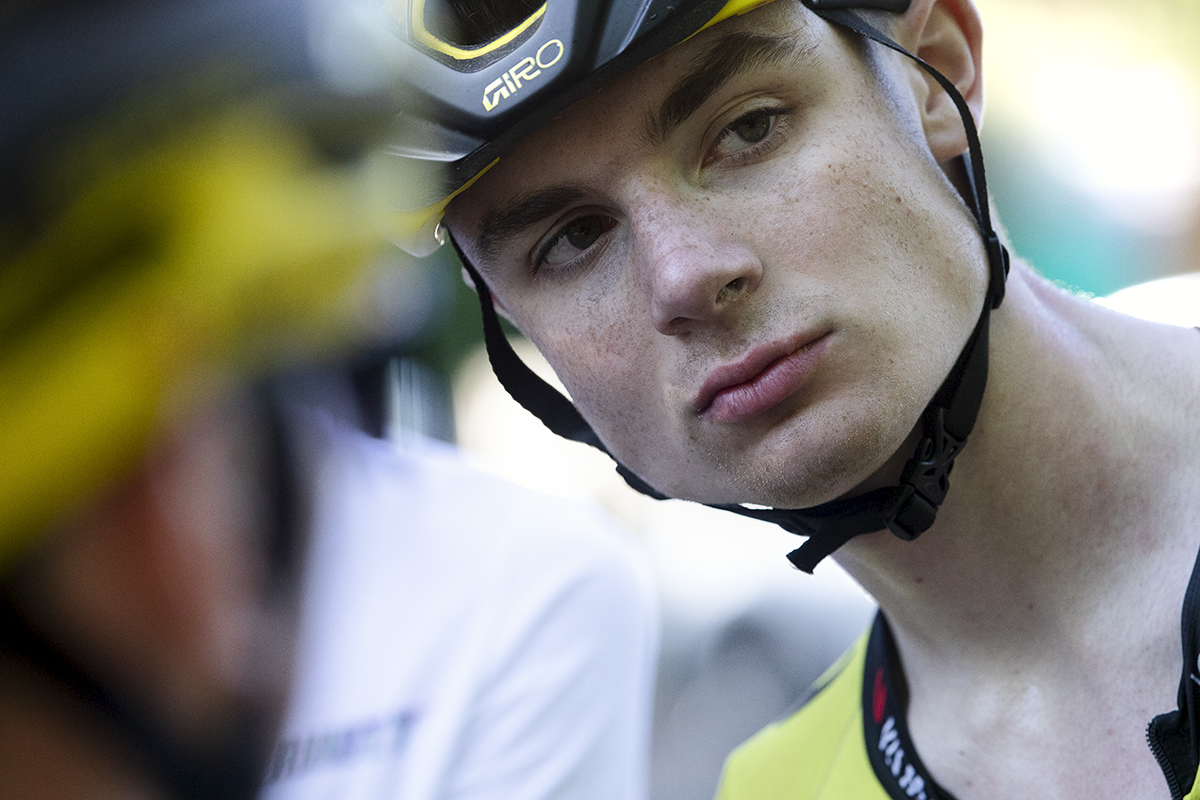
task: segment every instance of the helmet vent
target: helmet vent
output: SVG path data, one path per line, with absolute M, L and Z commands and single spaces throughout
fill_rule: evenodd
M 458 47 L 471 48 L 486 44 L 517 28 L 544 4 L 546 0 L 442 0 L 426 4 L 423 22 L 430 34 L 447 43 Z

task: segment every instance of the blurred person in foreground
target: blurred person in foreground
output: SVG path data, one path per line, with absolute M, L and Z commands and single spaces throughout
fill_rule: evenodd
M 880 602 L 875 622 L 797 713 L 763 731 L 729 758 L 719 795 L 727 800 L 1084 797 L 1200 798 L 1200 330 L 1138 320 L 1062 290 L 1010 256 L 993 222 L 977 126 L 983 112 L 982 21 L 970 0 L 691 0 L 639 3 L 449 1 L 430 3 L 398 3 L 417 87 L 440 101 L 395 147 L 416 161 L 437 152 L 449 178 L 412 215 L 412 252 L 453 244 L 479 291 L 495 371 L 512 394 L 556 432 L 610 452 L 629 484 L 654 497 L 679 497 L 773 522 L 808 539 L 788 559 L 807 572 L 830 554 Z M 498 332 L 499 309 L 541 349 L 572 397 L 566 400 L 524 369 Z
M 346 423 L 349 405 L 312 399 L 327 363 L 391 325 L 364 312 L 365 264 L 377 255 L 390 204 L 364 151 L 390 119 L 389 64 L 370 64 L 371 32 L 355 28 L 354 3 L 114 1 L 21 3 L 0 15 L 0 202 L 0 750 L 0 797 L 149 797 L 236 800 L 254 795 L 264 777 L 274 792 L 332 791 L 337 797 L 505 797 L 642 798 L 657 622 L 645 583 L 612 528 L 574 507 L 526 493 L 464 467 L 445 447 L 399 452 Z M 367 731 L 383 715 L 391 725 L 385 753 Z M 268 759 L 294 685 L 283 741 Z M 392 191 L 407 191 L 411 175 L 389 173 Z
M 0 599 L 0 798 L 248 798 L 260 782 L 289 674 L 297 581 L 303 564 L 305 516 L 293 440 L 264 380 L 271 371 L 333 356 L 365 334 L 353 297 L 378 245 L 379 203 L 358 156 L 389 108 L 385 96 L 349 95 L 322 80 L 313 60 L 306 5 L 296 2 L 15 2 L 0 8 Z

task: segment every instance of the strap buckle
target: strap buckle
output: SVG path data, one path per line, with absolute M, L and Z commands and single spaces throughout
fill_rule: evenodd
M 906 542 L 915 539 L 932 525 L 936 517 L 937 507 L 916 490 L 911 484 L 904 483 L 900 487 L 900 493 L 885 516 L 886 527 L 896 536 Z

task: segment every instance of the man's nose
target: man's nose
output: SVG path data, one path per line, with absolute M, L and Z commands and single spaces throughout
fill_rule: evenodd
M 762 277 L 762 265 L 751 249 L 739 241 L 729 222 L 702 202 L 696 204 L 657 202 L 635 224 L 635 233 L 650 285 L 653 322 L 657 330 L 668 335 L 680 335 L 728 315 L 742 300 L 756 289 Z

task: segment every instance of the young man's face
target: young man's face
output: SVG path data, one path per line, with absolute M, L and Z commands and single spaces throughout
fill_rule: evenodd
M 845 493 L 872 476 L 900 447 L 949 370 L 980 312 L 986 272 L 974 223 L 937 164 L 957 154 L 930 153 L 907 68 L 887 62 L 896 89 L 886 94 L 856 42 L 794 3 L 774 2 L 758 11 L 718 24 L 641 67 L 523 141 L 450 206 L 450 230 L 482 272 L 501 306 L 548 358 L 582 412 L 617 457 L 657 488 L 674 496 L 711 502 L 753 502 L 785 507 L 809 506 Z

